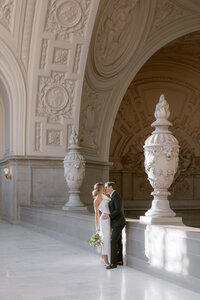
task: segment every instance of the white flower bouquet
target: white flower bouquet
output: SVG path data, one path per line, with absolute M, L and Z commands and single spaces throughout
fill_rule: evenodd
M 98 247 L 102 245 L 103 244 L 103 240 L 101 235 L 98 233 L 96 233 L 92 235 L 89 240 L 90 245 L 95 246 L 93 247 Z

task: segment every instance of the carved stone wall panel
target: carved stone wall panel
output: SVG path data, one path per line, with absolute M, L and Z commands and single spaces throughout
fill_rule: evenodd
M 91 0 L 67 0 L 65 1 L 49 0 L 48 11 L 45 26 L 45 32 L 50 32 L 56 35 L 56 40 L 63 40 L 61 41 L 69 40 L 73 36 L 80 37 L 84 37 L 85 29 L 89 15 L 90 7 Z
M 72 108 L 74 96 L 75 82 L 74 80 L 69 80 L 65 78 L 65 73 L 57 72 L 52 72 L 50 77 L 40 77 L 39 80 L 38 96 L 37 111 L 37 116 L 43 116 L 50 117 L 55 115 L 60 116 L 67 118 L 72 118 Z
M 31 100 L 31 111 L 35 112 L 34 116 L 30 114 L 33 121 L 29 121 L 29 127 L 32 133 L 30 140 L 36 139 L 35 135 L 35 128 L 31 125 L 35 122 L 41 122 L 43 127 L 42 136 L 42 142 L 41 146 L 42 150 L 40 155 L 52 155 L 65 156 L 66 148 L 68 137 L 68 126 L 78 127 L 79 121 L 79 108 L 85 64 L 93 25 L 99 1 L 85 0 L 47 0 L 45 1 L 35 1 L 37 4 L 35 8 L 37 11 L 35 12 L 32 35 L 33 46 L 31 49 L 32 59 L 29 65 L 30 82 L 30 92 L 27 92 L 35 99 Z M 29 151 L 37 155 L 33 141 Z M 59 136 L 59 131 L 63 133 Z
M 54 146 L 61 146 L 63 143 L 63 137 L 62 132 L 61 130 L 49 129 L 47 131 L 47 145 Z
M 35 125 L 35 151 L 42 151 L 41 147 L 42 139 L 42 124 L 40 122 L 36 122 Z
M 69 55 L 69 49 L 56 48 L 54 49 L 53 64 L 60 65 L 68 65 Z
M 4 27 L 10 31 L 11 31 L 11 27 L 12 19 L 14 18 L 13 13 L 14 15 L 14 10 L 15 2 L 17 1 L 11 0 L 0 0 L 0 22 Z

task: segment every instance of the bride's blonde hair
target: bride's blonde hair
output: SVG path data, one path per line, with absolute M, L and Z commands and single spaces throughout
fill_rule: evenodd
M 94 191 L 93 189 L 92 194 L 93 198 L 95 198 L 101 190 L 102 188 L 103 186 L 104 188 L 104 184 L 102 183 L 96 183 L 94 186 Z

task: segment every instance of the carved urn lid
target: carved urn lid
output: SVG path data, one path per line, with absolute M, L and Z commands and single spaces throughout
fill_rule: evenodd
M 145 143 L 144 148 L 153 146 L 158 145 L 170 144 L 174 146 L 175 147 L 179 147 L 177 139 L 176 139 L 168 129 L 169 126 L 173 126 L 173 125 L 168 119 L 170 115 L 169 106 L 163 94 L 162 94 L 156 107 L 154 115 L 156 119 L 157 120 L 150 125 L 153 127 L 155 127 L 155 129 L 150 136 L 146 139 Z
M 78 136 L 75 130 L 73 128 L 71 134 L 69 138 L 69 143 L 68 150 L 76 150 L 80 149 L 79 143 Z
M 156 127 L 156 129 L 168 129 L 168 126 L 173 126 L 173 124 L 172 123 L 168 121 L 169 115 L 170 117 L 169 105 L 166 100 L 163 94 L 160 97 L 158 104 L 157 103 L 154 115 L 156 119 L 156 121 L 151 124 L 152 127 Z

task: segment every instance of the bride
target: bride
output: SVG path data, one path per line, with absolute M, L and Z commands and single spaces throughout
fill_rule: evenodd
M 102 257 L 106 265 L 109 265 L 110 249 L 111 235 L 111 231 L 110 218 L 103 220 L 102 217 L 103 213 L 107 213 L 108 214 L 110 213 L 108 205 L 110 198 L 109 198 L 104 194 L 105 192 L 104 184 L 102 183 L 97 183 L 94 185 L 94 189 L 92 193 L 94 200 L 95 221 L 96 223 L 96 232 L 101 233 L 103 239 L 102 252 Z M 99 216 L 99 211 L 101 212 L 101 216 Z

